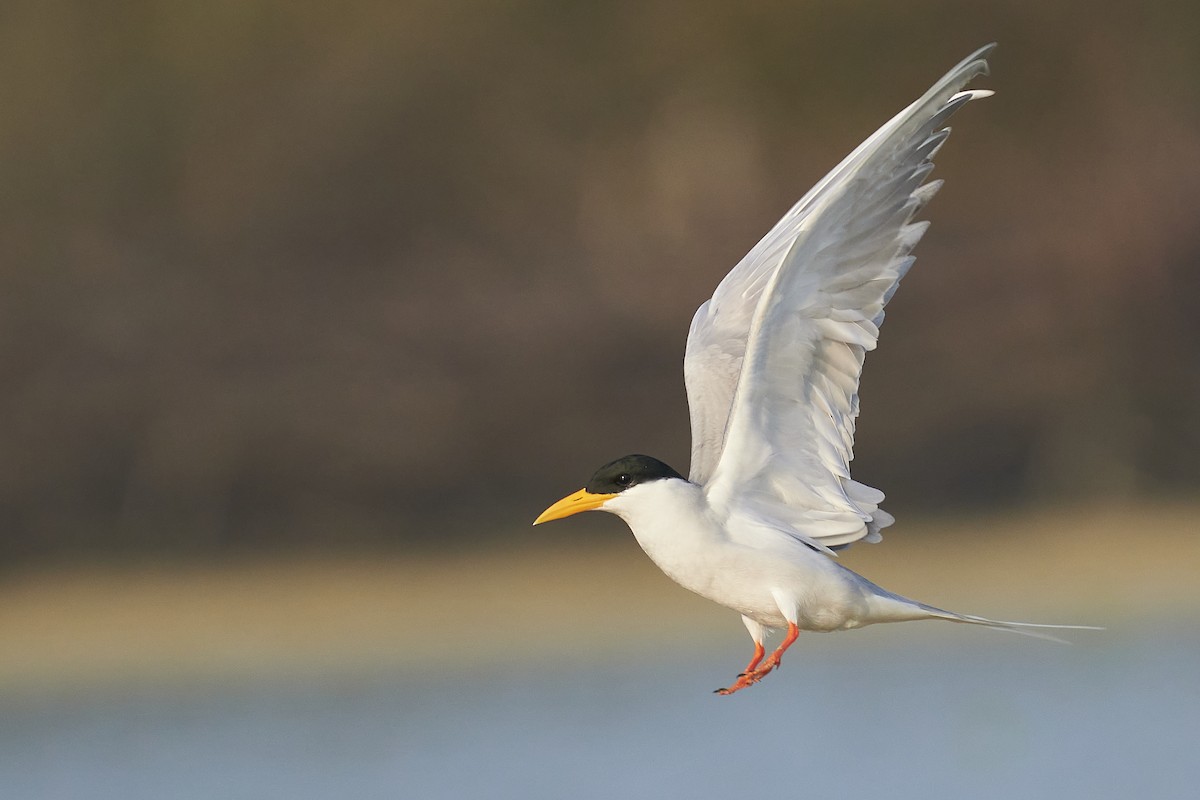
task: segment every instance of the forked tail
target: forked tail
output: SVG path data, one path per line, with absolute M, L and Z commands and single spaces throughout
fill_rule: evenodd
M 1067 644 L 1072 643 L 1067 640 L 1046 632 L 1045 629 L 1075 630 L 1104 630 L 1104 628 L 1095 626 L 1034 623 L 995 620 L 983 617 L 956 613 L 923 604 L 919 604 L 924 611 L 928 612 L 931 618 L 960 623 L 985 626 L 997 630 L 1005 631 L 1041 639 Z

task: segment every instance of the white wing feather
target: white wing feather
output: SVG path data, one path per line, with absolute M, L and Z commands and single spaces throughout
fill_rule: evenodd
M 986 72 L 991 44 L 972 54 L 867 140 L 802 198 L 727 276 L 693 318 L 684 360 L 693 438 L 690 480 L 704 485 L 712 507 L 739 510 L 770 523 L 823 550 L 861 540 L 874 541 L 893 518 L 878 508 L 884 494 L 850 479 L 859 379 L 865 353 L 876 345 L 884 307 L 914 259 L 909 254 L 928 226 L 910 219 L 937 191 L 941 182 L 925 183 L 934 155 L 950 131 L 942 127 L 947 118 L 967 101 L 992 94 L 986 91 L 959 92 L 968 81 Z

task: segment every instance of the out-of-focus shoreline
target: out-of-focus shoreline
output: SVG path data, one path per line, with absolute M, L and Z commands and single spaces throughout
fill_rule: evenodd
M 227 564 L 46 568 L 9 576 L 0 586 L 0 691 L 82 690 L 107 685 L 267 679 L 389 671 L 522 667 L 535 663 L 627 656 L 668 639 L 678 647 L 696 646 L 703 640 L 739 641 L 743 635 L 735 615 L 677 587 L 654 568 L 627 535 L 574 546 L 557 537 L 548 548 L 533 549 L 526 538 L 513 550 L 404 558 L 355 555 L 248 560 Z M 890 589 L 943 607 L 1004 618 L 1107 625 L 1154 616 L 1193 619 L 1200 615 L 1200 587 L 1192 573 L 1200 558 L 1200 538 L 1192 534 L 1200 507 L 1177 504 L 1134 508 L 1076 509 L 955 519 L 905 520 L 879 546 L 856 546 L 842 556 L 844 563 Z

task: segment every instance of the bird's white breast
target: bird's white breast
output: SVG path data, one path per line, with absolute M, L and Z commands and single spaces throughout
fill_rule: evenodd
M 702 488 L 685 480 L 665 479 L 633 487 L 607 502 L 602 509 L 618 515 L 628 524 L 640 546 L 663 572 L 687 589 L 745 615 L 769 627 L 784 627 L 787 621 L 777 602 L 777 590 L 796 598 L 796 613 L 806 630 L 831 630 L 856 626 L 864 598 L 854 574 L 777 530 L 757 530 L 753 521 L 720 515 L 709 505 Z

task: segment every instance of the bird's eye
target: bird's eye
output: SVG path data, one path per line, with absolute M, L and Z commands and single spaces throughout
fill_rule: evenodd
M 615 478 L 615 483 L 619 486 L 624 488 L 629 486 L 634 482 L 630 474 L 622 473 Z

